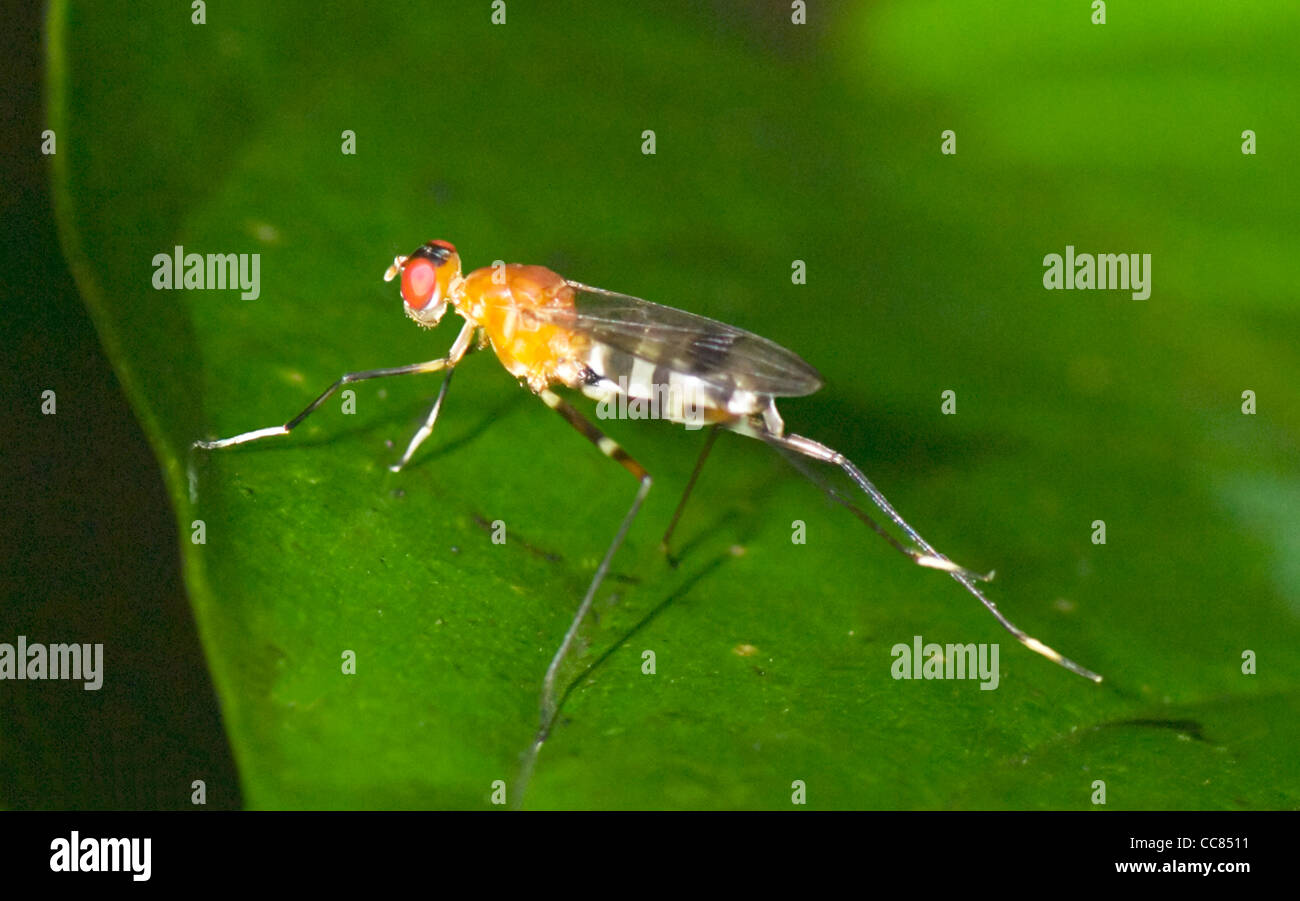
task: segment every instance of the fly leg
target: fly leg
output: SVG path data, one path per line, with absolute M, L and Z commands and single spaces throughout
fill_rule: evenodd
M 471 342 L 475 328 L 467 321 L 449 353 L 449 360 L 444 378 L 435 401 L 422 425 L 412 437 L 405 451 L 399 461 L 388 468 L 393 472 L 400 472 L 410 460 L 418 447 L 431 435 L 457 364 L 464 355 L 473 349 Z
M 1007 618 L 976 584 L 977 580 L 986 580 L 993 575 L 981 576 L 954 563 L 932 546 L 902 518 L 881 493 L 847 457 L 813 440 L 796 434 L 783 435 L 767 430 L 746 431 L 782 450 L 839 467 L 921 550 L 905 547 L 865 514 L 832 489 L 826 488 L 831 497 L 847 507 L 898 550 L 918 564 L 947 572 L 986 607 L 1004 628 L 1026 647 L 1065 668 L 1094 682 L 1102 682 L 1101 676 L 1081 666 L 1023 631 Z M 805 471 L 814 482 L 818 481 Z
M 536 743 L 540 745 L 548 735 L 557 713 L 555 690 L 556 675 L 594 601 L 595 595 L 606 575 L 613 557 L 623 542 L 632 522 L 650 488 L 652 480 L 646 470 L 613 440 L 606 436 L 561 397 L 548 389 L 539 392 L 539 397 L 589 440 L 603 453 L 621 465 L 639 481 L 639 489 L 614 538 L 610 544 L 562 641 L 545 673 L 540 701 L 540 725 Z
M 467 350 L 473 330 L 467 323 L 446 357 L 430 361 L 391 368 L 377 369 L 346 373 L 340 377 L 297 415 L 282 425 L 253 430 L 230 437 L 210 440 L 195 440 L 191 449 L 215 450 L 247 443 L 264 438 L 287 435 L 313 413 L 340 388 L 351 383 L 378 378 L 421 373 L 430 373 L 454 367 Z
M 455 370 L 453 366 L 448 366 L 438 394 L 434 403 L 422 425 L 412 437 L 405 451 L 399 461 L 389 466 L 390 471 L 399 473 L 409 461 L 419 446 L 431 435 L 449 386 L 450 382 Z
M 514 807 L 520 806 L 541 748 L 547 739 L 558 712 L 555 685 L 558 670 L 571 648 L 581 624 L 592 606 L 596 593 L 604 579 L 614 555 L 621 545 L 652 483 L 651 477 L 641 465 L 559 396 L 547 388 L 538 393 L 540 398 L 607 456 L 619 463 L 639 481 L 639 488 L 600 564 L 572 621 L 544 676 L 540 700 L 540 724 L 532 743 L 521 756 L 521 766 L 514 792 Z
M 671 566 L 675 567 L 678 561 L 670 554 L 670 541 L 673 534 L 706 460 L 718 436 L 719 426 L 715 424 L 710 430 L 698 459 L 661 542 L 661 548 Z

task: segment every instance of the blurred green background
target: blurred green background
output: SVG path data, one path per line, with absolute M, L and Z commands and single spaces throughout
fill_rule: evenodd
M 412 7 L 221 3 L 197 26 L 189 10 L 55 2 L 48 23 L 47 117 L 59 140 L 52 181 L 62 247 L 108 356 L 159 461 L 177 521 L 156 548 L 178 553 L 243 800 L 250 807 L 487 808 L 494 780 L 511 781 L 534 727 L 538 681 L 634 486 L 483 354 L 462 365 L 433 438 L 405 473 L 387 472 L 423 413 L 437 378 L 360 384 L 353 417 L 333 402 L 290 438 L 199 459 L 197 504 L 187 498 L 185 449 L 193 439 L 281 423 L 342 372 L 442 356 L 456 326 L 425 333 L 406 322 L 382 268 L 429 237 L 454 240 L 469 269 L 499 259 L 546 264 L 569 277 L 736 323 L 797 350 L 826 376 L 822 393 L 782 404 L 788 425 L 853 457 L 922 533 L 958 561 L 999 572 L 990 594 L 1021 627 L 1108 677 L 1098 688 L 1021 649 L 952 581 L 908 565 L 758 443 L 724 435 L 680 530 L 682 566 L 666 566 L 657 543 L 703 439 L 661 423 L 607 424 L 658 480 L 565 678 L 573 688 L 523 805 L 544 808 L 785 808 L 799 779 L 813 808 L 1089 808 L 1099 778 L 1110 808 L 1295 808 L 1300 802 L 1296 757 L 1300 594 L 1296 275 L 1296 8 L 1290 4 L 1117 6 L 1096 26 L 1086 5 L 1001 10 L 974 3 L 818 4 L 795 26 L 786 3 L 680 3 L 639 11 L 600 4 L 509 4 L 501 26 L 483 3 Z M 1002 684 L 893 681 L 889 648 L 920 633 L 929 642 L 1001 642 Z M 1042 257 L 1070 245 L 1087 252 L 1151 253 L 1154 289 L 1144 302 L 1124 292 L 1044 291 Z M 261 254 L 261 293 L 153 290 L 152 258 L 180 244 L 190 251 Z M 144 751 L 119 766 L 174 773 L 183 803 L 193 770 Z M 1 803 L 43 806 L 12 764 Z M 66 692 L 53 701 L 74 717 L 86 700 Z M 511 540 L 494 546 L 486 523 L 501 519 Z M 807 262 L 807 285 L 791 284 L 791 261 Z M 940 414 L 942 391 L 956 391 L 957 415 Z M 1259 153 L 1241 154 L 1244 129 L 1258 133 Z M 957 155 L 939 153 L 943 130 L 956 132 Z M 357 653 L 357 675 L 339 673 L 344 650 Z M 807 523 L 808 544 L 790 542 L 792 521 Z M 1245 389 L 1257 392 L 1258 414 L 1242 415 Z M 1258 654 L 1258 674 L 1241 673 L 1244 650 Z M 657 674 L 642 674 L 642 651 L 656 651 Z M 344 129 L 356 132 L 356 155 L 341 153 Z M 1096 519 L 1107 522 L 1107 544 L 1090 541 Z M 53 739 L 26 760 L 65 753 Z

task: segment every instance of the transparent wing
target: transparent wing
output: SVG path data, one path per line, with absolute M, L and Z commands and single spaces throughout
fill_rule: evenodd
M 722 390 L 738 389 L 771 396 L 803 396 L 817 391 L 823 384 L 820 374 L 796 354 L 767 339 L 728 324 L 630 296 L 567 281 L 574 293 L 575 309 L 545 308 L 534 311 L 547 321 L 582 334 L 624 354 L 695 377 Z M 618 374 L 598 373 L 611 378 Z

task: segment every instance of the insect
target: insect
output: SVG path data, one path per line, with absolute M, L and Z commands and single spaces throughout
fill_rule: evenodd
M 1003 627 L 1027 648 L 1096 683 L 1102 679 L 1016 627 L 976 585 L 993 577 L 958 566 L 923 539 L 848 458 L 812 439 L 787 432 L 776 407 L 776 398 L 810 395 L 823 385 L 819 373 L 791 351 L 747 331 L 694 314 L 572 281 L 540 265 L 506 264 L 481 268 L 463 276 L 459 253 L 451 243 L 433 239 L 407 256 L 398 256 L 384 274 L 386 282 L 400 277 L 400 292 L 407 316 L 423 327 L 435 327 L 450 308 L 465 321 L 446 356 L 420 363 L 344 374 L 288 423 L 219 439 L 195 441 L 194 447 L 212 451 L 289 433 L 343 386 L 358 381 L 409 374 L 442 372 L 446 373 L 432 407 L 392 470 L 400 471 L 432 432 L 456 367 L 471 350 L 491 346 L 504 368 L 638 482 L 636 493 L 601 561 L 570 624 L 542 679 L 537 747 L 547 736 L 557 715 L 556 676 L 653 481 L 646 469 L 552 388 L 561 385 L 603 402 L 614 398 L 661 399 L 660 417 L 676 423 L 712 427 L 663 539 L 665 550 L 720 428 L 758 439 L 785 453 L 794 463 L 804 458 L 838 467 L 912 543 L 900 541 L 836 490 L 823 485 L 805 466 L 798 467 L 898 551 L 918 565 L 948 573 L 987 608 Z

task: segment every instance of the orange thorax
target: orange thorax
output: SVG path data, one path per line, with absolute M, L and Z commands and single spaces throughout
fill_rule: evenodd
M 537 392 L 554 381 L 573 382 L 575 352 L 582 337 L 539 316 L 534 312 L 540 309 L 572 310 L 575 306 L 573 292 L 560 275 L 542 266 L 506 263 L 503 267 L 484 267 L 469 273 L 465 278 L 459 310 L 464 317 L 482 328 L 504 367 L 515 377 L 527 380 L 531 389 Z

